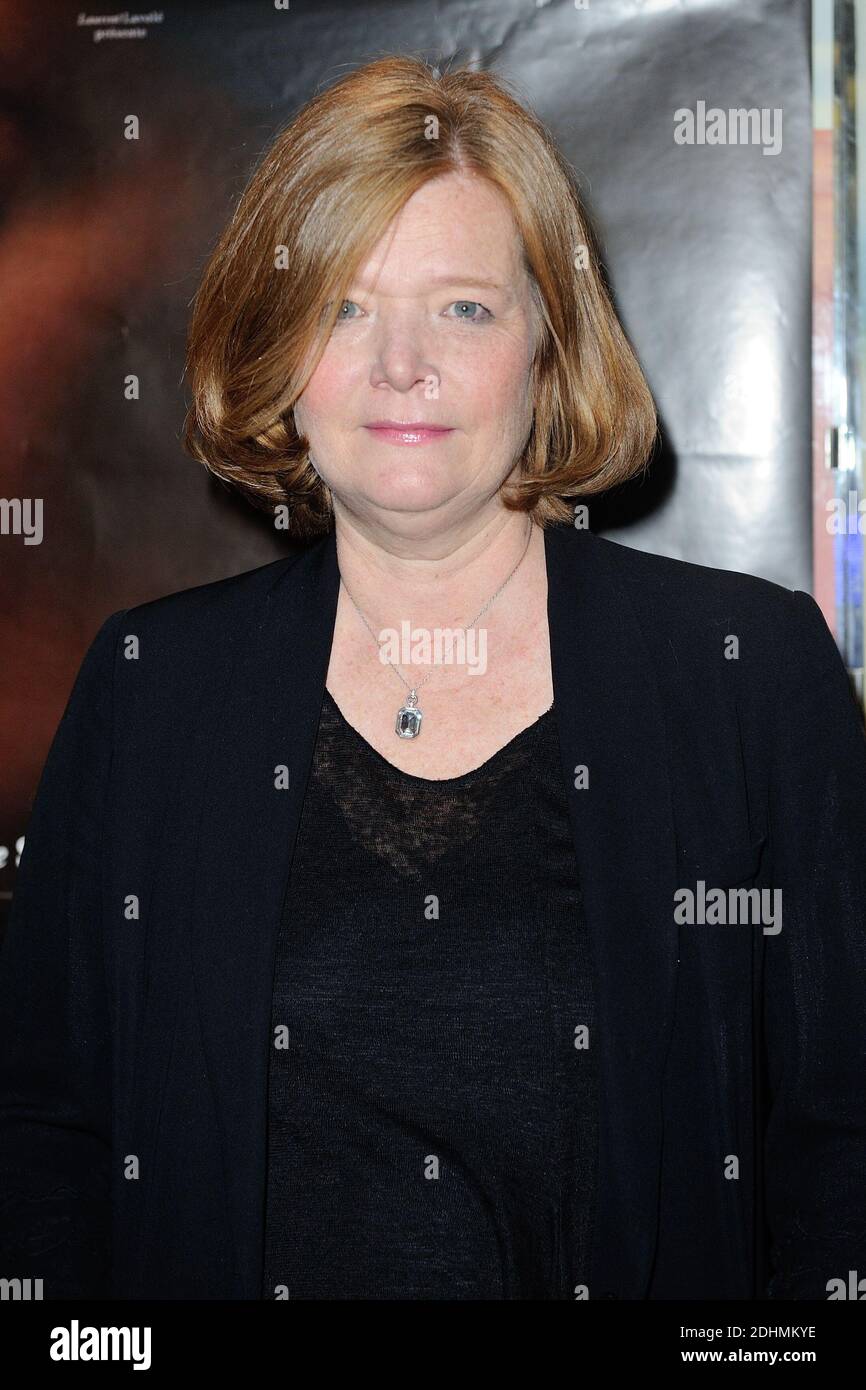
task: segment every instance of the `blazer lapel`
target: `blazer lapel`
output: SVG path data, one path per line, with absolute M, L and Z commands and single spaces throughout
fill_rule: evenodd
M 642 1298 L 646 1296 L 655 1244 L 660 1173 L 662 1072 L 672 1023 L 677 956 L 677 931 L 673 918 L 677 855 L 663 709 L 653 676 L 653 663 L 606 540 L 567 526 L 546 531 L 549 621 L 553 683 L 563 767 L 588 930 L 594 957 L 596 996 L 595 1040 L 600 1064 L 598 1195 L 590 1297 Z M 575 768 L 587 768 L 588 785 L 575 788 Z
M 599 1185 L 591 1298 L 611 1292 L 621 1297 L 644 1297 L 654 1245 L 661 1144 L 661 1074 L 671 1021 L 676 959 L 672 893 L 676 880 L 676 856 L 662 710 L 640 631 L 605 545 L 590 533 L 560 527 L 545 533 L 552 668 L 563 770 L 596 975 L 596 1037 L 601 1070 Z M 202 810 L 195 863 L 191 951 L 205 1049 L 224 1146 L 228 1207 L 237 1258 L 237 1286 L 242 1298 L 260 1299 L 264 1233 L 268 1083 L 274 955 L 323 696 L 336 617 L 339 581 L 334 530 L 280 572 L 235 658 L 219 728 L 214 732 L 202 778 Z M 589 768 L 588 790 L 573 787 L 578 764 Z M 281 767 L 288 773 L 288 786 L 279 786 Z
M 195 872 L 192 955 L 204 1044 L 224 1146 L 229 1215 L 238 1259 L 237 1274 L 242 1298 L 261 1299 L 267 1140 L 267 1096 L 274 961 L 281 915 L 321 708 L 336 617 L 339 581 L 334 530 L 279 574 L 250 633 L 242 640 L 228 685 L 224 708 L 209 754 Z M 277 787 L 283 767 L 288 775 L 288 787 Z

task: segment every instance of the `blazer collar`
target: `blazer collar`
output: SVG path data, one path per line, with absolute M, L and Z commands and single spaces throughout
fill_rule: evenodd
M 617 546 L 588 532 L 561 526 L 545 531 L 552 672 L 561 757 L 596 979 L 595 1045 L 600 1065 L 598 1196 L 589 1296 L 645 1297 L 655 1244 L 660 1172 L 662 1069 L 672 1021 L 676 958 L 672 903 L 676 877 L 676 849 L 663 712 L 648 650 L 616 565 Z M 192 961 L 204 1043 L 224 1145 L 229 1214 L 237 1258 L 236 1279 L 241 1298 L 260 1299 L 264 1232 L 267 1126 L 267 1091 L 274 954 L 329 663 L 340 586 L 334 530 L 279 571 L 247 633 L 239 641 L 219 727 L 212 731 L 200 770 L 201 816 L 193 874 Z M 588 768 L 588 788 L 575 789 L 575 768 Z M 281 766 L 288 770 L 288 788 L 275 786 Z

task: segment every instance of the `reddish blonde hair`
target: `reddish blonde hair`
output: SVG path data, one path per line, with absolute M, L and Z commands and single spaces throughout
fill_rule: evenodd
M 415 57 L 394 56 L 368 63 L 314 96 L 265 150 L 206 266 L 191 314 L 186 365 L 193 399 L 184 424 L 183 445 L 192 456 L 263 509 L 288 504 L 291 534 L 308 539 L 330 530 L 333 520 L 332 494 L 309 462 L 308 443 L 296 430 L 292 410 L 321 356 L 355 275 L 404 204 L 426 181 L 450 172 L 480 174 L 505 195 L 520 235 L 538 321 L 531 387 L 535 413 L 516 481 L 502 486 L 503 506 L 530 513 L 541 526 L 570 519 L 574 509 L 563 498 L 599 493 L 637 474 L 647 463 L 657 432 L 656 412 L 648 386 L 612 306 L 570 168 L 537 117 L 510 94 L 502 77 L 464 68 L 439 74 Z

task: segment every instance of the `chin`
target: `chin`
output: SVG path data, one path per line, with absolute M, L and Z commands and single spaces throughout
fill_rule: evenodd
M 443 479 L 424 476 L 403 477 L 378 478 L 376 487 L 368 494 L 368 500 L 379 507 L 400 510 L 419 511 L 442 505 L 452 495 L 455 489 L 443 488 Z

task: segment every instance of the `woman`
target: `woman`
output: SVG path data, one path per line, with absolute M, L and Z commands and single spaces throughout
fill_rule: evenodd
M 592 535 L 570 498 L 599 493 L 643 468 L 656 432 L 651 397 L 608 299 L 568 170 L 543 129 L 491 75 L 463 70 L 437 77 L 415 59 L 389 58 L 356 71 L 313 99 L 265 154 L 206 270 L 191 323 L 189 450 L 307 544 L 292 558 L 110 615 L 88 651 L 45 767 L 26 840 L 2 968 L 2 1138 L 7 1272 L 43 1276 L 45 1297 L 518 1299 L 827 1298 L 830 1280 L 866 1266 L 866 930 L 866 742 L 840 657 L 815 601 L 765 581 L 634 551 Z

